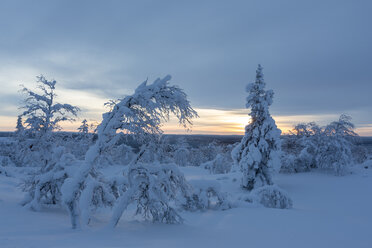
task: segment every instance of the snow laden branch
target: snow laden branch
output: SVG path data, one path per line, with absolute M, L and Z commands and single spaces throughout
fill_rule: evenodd
M 186 93 L 177 86 L 170 86 L 168 82 L 171 78 L 169 75 L 164 78 L 155 80 L 151 85 L 147 85 L 147 80 L 137 87 L 133 95 L 128 96 L 116 103 L 111 102 L 112 108 L 110 112 L 104 114 L 102 123 L 98 128 L 98 133 L 109 135 L 115 134 L 117 130 L 123 131 L 125 133 L 132 134 L 139 138 L 143 138 L 149 134 L 153 134 L 157 135 L 163 133 L 160 129 L 162 122 L 169 120 L 170 114 L 175 115 L 178 119 L 180 124 L 186 128 L 192 124 L 192 118 L 197 117 L 197 113 L 192 109 L 190 103 L 187 99 Z
M 111 110 L 103 115 L 103 121 L 98 127 L 97 132 L 98 138 L 95 144 L 88 149 L 83 164 L 74 177 L 66 180 L 62 188 L 63 200 L 70 212 L 72 227 L 76 229 L 80 225 L 78 203 L 81 194 L 84 194 L 87 177 L 96 178 L 95 164 L 102 153 L 116 143 L 117 140 L 120 136 L 116 132 L 121 132 L 130 135 L 139 141 L 145 144 L 153 137 L 162 134 L 161 125 L 162 123 L 169 120 L 170 115 L 175 115 L 182 126 L 186 128 L 192 125 L 192 119 L 198 116 L 196 112 L 191 106 L 184 91 L 178 87 L 169 85 L 170 76 L 169 75 L 161 79 L 157 79 L 151 84 L 147 84 L 147 80 L 138 86 L 133 95 L 127 96 L 117 102 L 111 102 Z

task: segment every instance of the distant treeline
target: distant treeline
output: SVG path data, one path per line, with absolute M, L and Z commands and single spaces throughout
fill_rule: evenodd
M 169 134 L 165 134 L 164 137 L 168 139 L 170 143 L 176 143 L 179 138 L 185 138 L 190 145 L 193 146 L 205 145 L 210 143 L 214 141 L 224 144 L 233 144 L 240 141 L 243 135 L 205 135 L 193 134 L 187 135 Z M 357 143 L 364 146 L 372 147 L 372 136 L 360 136 Z M 8 137 L 12 136 L 15 132 L 6 132 L 0 131 L 0 137 Z M 57 133 L 75 136 L 80 134 L 76 132 L 59 132 Z

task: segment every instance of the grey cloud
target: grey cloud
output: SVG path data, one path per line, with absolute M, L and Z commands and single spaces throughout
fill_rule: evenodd
M 133 91 L 137 85 L 148 77 L 150 81 L 171 73 L 174 82 L 185 89 L 194 105 L 198 107 L 229 108 L 244 108 L 246 94 L 244 90 L 246 84 L 253 81 L 257 63 L 263 63 L 267 87 L 275 90 L 275 99 L 272 108 L 273 114 L 319 114 L 351 112 L 356 114 L 355 120 L 372 123 L 372 117 L 366 117 L 372 108 L 372 103 L 369 99 L 372 88 L 372 71 L 369 64 L 372 59 L 372 33 L 369 26 L 372 20 L 370 13 L 371 1 L 297 1 L 293 0 L 277 1 L 258 1 L 111 1 L 2 1 L 0 8 L 0 33 L 7 34 L 0 39 L 0 63 L 27 66 L 56 78 L 62 87 L 93 92 L 107 98 L 118 98 Z

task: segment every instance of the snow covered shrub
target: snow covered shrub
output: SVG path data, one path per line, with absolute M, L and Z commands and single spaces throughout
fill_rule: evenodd
M 292 173 L 305 172 L 310 171 L 310 169 L 314 167 L 314 163 L 315 158 L 313 154 L 309 153 L 307 148 L 305 148 L 297 155 L 293 154 L 283 153 L 281 155 L 281 165 L 280 172 L 285 173 Z
M 250 123 L 245 128 L 245 135 L 237 146 L 232 150 L 232 157 L 239 166 L 243 174 L 241 186 L 249 191 L 262 186 L 273 184 L 271 174 L 273 169 L 279 170 L 280 166 L 280 136 L 281 132 L 277 127 L 269 112 L 269 107 L 272 103 L 274 94 L 272 90 L 265 90 L 265 83 L 263 79 L 262 67 L 259 64 L 256 74 L 256 79 L 254 83 L 248 84 L 246 89 L 249 94 L 247 101 L 246 107 L 251 109 L 250 115 L 251 119 Z
M 283 173 L 292 173 L 297 172 L 296 163 L 296 156 L 292 154 L 288 154 L 283 152 L 281 155 L 281 167 L 280 172 Z
M 77 128 L 78 132 L 73 134 L 74 135 L 70 135 L 69 139 L 65 140 L 65 141 L 62 145 L 63 145 L 68 149 L 70 153 L 74 154 L 78 159 L 83 159 L 85 154 L 91 145 L 92 145 L 93 141 L 94 134 L 89 132 L 90 128 L 90 127 L 86 119 L 84 119 L 81 125 Z
M 218 141 L 214 140 L 205 147 L 202 148 L 203 153 L 206 160 L 209 161 L 213 160 L 219 154 L 221 154 L 225 152 L 223 145 L 221 145 Z
M 172 157 L 176 159 L 178 156 L 178 160 L 183 161 L 183 165 L 194 166 L 200 166 L 205 163 L 214 160 L 218 154 L 228 157 L 232 157 L 231 156 L 232 145 L 228 145 L 222 144 L 214 140 L 210 143 L 206 145 L 204 144 L 199 144 L 191 146 L 188 144 L 180 148 L 176 144 L 175 149 L 180 154 Z
M 359 144 L 356 144 L 352 146 L 351 151 L 353 158 L 353 159 L 356 163 L 360 164 L 366 161 L 368 157 L 368 152 L 366 148 Z
M 156 80 L 148 86 L 147 81 L 138 86 L 133 95 L 127 96 L 117 102 L 112 102 L 110 111 L 104 114 L 102 123 L 98 126 L 97 133 L 97 139 L 94 145 L 92 145 L 86 153 L 84 163 L 71 179 L 66 180 L 62 188 L 64 202 L 68 209 L 71 217 L 72 227 L 77 228 L 80 222 L 80 217 L 78 204 L 79 200 L 90 201 L 89 199 L 80 199 L 81 192 L 86 186 L 88 176 L 96 180 L 95 171 L 97 161 L 102 153 L 112 148 L 117 142 L 120 136 L 116 135 L 118 131 L 132 136 L 135 140 L 140 141 L 144 144 L 148 144 L 162 133 L 161 124 L 169 119 L 170 114 L 174 114 L 178 119 L 180 124 L 186 127 L 190 124 L 192 124 L 191 119 L 197 117 L 197 113 L 192 109 L 185 93 L 178 87 L 169 85 L 170 76 L 166 76 L 165 78 Z M 170 222 L 177 219 L 176 214 L 167 205 L 163 205 L 162 201 L 154 201 L 154 204 L 146 204 L 146 213 L 150 213 L 155 220 Z M 126 197 L 137 195 L 141 192 L 147 192 L 142 190 L 142 183 L 131 183 Z M 125 211 L 126 205 L 132 198 L 125 199 L 123 195 L 116 209 Z M 122 211 L 115 211 L 114 219 L 114 226 L 120 218 Z M 135 170 L 131 175 L 135 175 L 137 171 L 140 179 L 143 170 Z M 154 178 L 144 171 L 145 175 L 143 178 Z M 132 164 L 137 164 L 139 156 Z M 143 149 L 141 154 L 145 153 L 146 149 Z M 150 197 L 156 197 L 151 194 Z M 153 191 L 146 191 L 150 193 Z
M 350 148 L 350 143 L 345 139 L 338 137 L 333 137 L 325 136 L 322 144 L 320 153 L 317 158 L 317 164 L 318 168 L 333 171 L 337 175 L 342 175 L 346 173 L 347 167 L 353 162 Z
M 11 167 L 15 166 L 13 162 L 10 158 L 11 157 L 5 156 L 0 156 L 0 166 L 5 167 Z
M 196 147 L 198 148 L 191 148 L 189 151 L 189 164 L 192 166 L 199 166 L 204 163 L 208 161 L 202 148 Z
M 116 226 L 127 206 L 133 202 L 136 206 L 136 214 L 142 215 L 144 219 L 156 222 L 171 224 L 176 223 L 182 223 L 183 220 L 172 205 L 176 205 L 177 196 L 187 195 L 190 189 L 182 173 L 180 172 L 175 164 L 162 164 L 158 163 L 148 164 L 137 163 L 130 166 L 128 173 L 128 178 L 129 186 L 127 191 L 118 199 L 118 203 L 115 207 L 111 223 L 112 226 Z
M 170 144 L 169 139 L 167 136 L 162 135 L 160 138 L 159 142 L 157 143 L 157 147 L 156 151 L 157 155 L 157 161 L 159 161 L 161 163 L 174 163 L 174 159 L 173 159 L 172 155 L 174 151 L 174 147 Z
M 0 166 L 15 166 L 15 157 L 14 155 L 17 149 L 17 144 L 12 137 L 9 137 L 5 138 L 1 138 L 0 141 Z
M 54 145 L 53 138 L 51 135 L 47 134 L 42 136 L 36 135 L 30 137 L 32 138 L 26 138 L 22 140 L 17 140 L 17 149 L 15 159 L 17 166 L 38 167 L 42 167 L 47 165 L 49 160 L 51 159 L 50 155 Z
M 15 166 L 15 165 L 9 156 L 0 156 L 0 174 L 3 175 L 8 176 L 12 176 L 10 175 L 13 173 L 9 172 L 9 168 L 11 168 Z
M 99 177 L 98 179 L 93 177 L 89 175 L 87 178 L 85 188 L 82 190 L 80 198 L 79 205 L 81 213 L 82 222 L 87 225 L 91 221 L 91 217 L 98 208 L 107 207 L 112 207 L 116 200 L 115 193 L 114 193 L 112 185 L 104 180 L 104 178 Z
M 137 154 L 135 160 L 132 162 L 137 163 L 149 163 L 158 162 L 158 142 L 155 140 L 150 140 L 152 141 L 148 141 L 148 143 L 141 146 L 139 153 Z
M 42 206 L 53 205 L 61 205 L 61 187 L 65 179 L 72 175 L 78 164 L 74 156 L 70 154 L 65 152 L 63 147 L 57 147 L 53 149 L 53 150 L 47 165 L 43 167 L 28 178 L 23 182 L 23 190 L 27 193 L 22 203 L 22 205 L 29 207 L 34 210 L 40 210 Z
M 301 123 L 296 125 L 290 133 L 292 135 L 287 135 L 283 137 L 282 148 L 282 153 L 281 157 L 282 163 L 281 172 L 291 173 L 296 172 L 304 172 L 316 167 L 316 158 L 319 153 L 319 149 L 321 142 L 322 131 L 320 127 L 314 122 L 308 123 Z
M 120 197 L 122 195 L 128 190 L 129 186 L 129 184 L 127 176 L 126 175 L 128 174 L 123 173 L 123 175 L 119 175 L 112 177 L 106 177 L 105 180 L 113 195 L 116 199 Z
M 8 174 L 8 173 L 7 169 L 5 167 L 1 166 L 0 167 L 0 175 L 10 176 Z
M 253 200 L 258 202 L 264 206 L 269 208 L 273 208 L 286 209 L 292 208 L 293 204 L 293 203 L 291 199 L 286 192 L 281 189 L 275 185 L 267 185 L 262 187 L 261 187 L 252 191 L 253 199 Z
M 334 121 L 325 127 L 321 128 L 313 122 L 305 124 L 300 124 L 296 125 L 290 135 L 284 139 L 284 146 L 282 158 L 283 166 L 281 172 L 297 172 L 308 171 L 313 168 L 318 168 L 333 171 L 338 175 L 342 175 L 346 172 L 348 165 L 356 161 L 362 161 L 365 159 L 363 150 L 356 145 L 356 139 L 357 134 L 353 131 L 354 126 L 351 122 L 351 117 L 345 115 L 341 115 L 338 121 Z
M 113 147 L 110 153 L 112 158 L 112 163 L 116 164 L 127 165 L 132 161 L 135 156 L 135 154 L 132 147 L 129 146 L 124 143 L 122 144 L 120 144 Z
M 193 190 L 191 195 L 187 195 L 182 205 L 185 210 L 192 211 L 217 210 L 225 210 L 231 208 L 231 205 L 227 198 L 227 195 L 220 191 L 220 185 L 218 182 L 209 180 L 190 180 L 189 182 L 192 186 Z
M 209 161 L 203 164 L 204 168 L 209 170 L 212 174 L 225 174 L 229 172 L 230 172 L 232 165 L 233 162 L 230 155 L 224 154 L 219 154 L 211 161 Z
M 189 162 L 190 152 L 190 148 L 185 138 L 183 137 L 179 139 L 176 145 L 174 146 L 174 150 L 173 154 L 174 162 L 180 166 L 187 166 L 191 163 Z
M 353 161 L 351 150 L 353 146 L 353 138 L 358 135 L 353 131 L 354 126 L 351 122 L 351 117 L 343 114 L 340 117 L 338 121 L 335 121 L 326 126 L 324 129 L 319 149 L 319 153 L 317 157 L 317 164 L 318 168 L 325 169 L 329 169 L 334 171 L 337 175 L 341 175 L 346 173 L 347 168 Z
M 292 133 L 293 134 L 282 135 L 281 138 L 281 147 L 282 153 L 287 154 L 298 154 L 302 148 L 299 143 L 299 140 L 297 136 Z

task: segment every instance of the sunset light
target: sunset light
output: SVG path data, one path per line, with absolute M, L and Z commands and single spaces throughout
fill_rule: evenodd
M 146 0 L 133 1 L 123 0 L 0 0 L 0 248 L 112 248 L 308 248 L 372 248 L 372 29 L 372 0 L 280 0 L 206 0 L 198 1 Z

